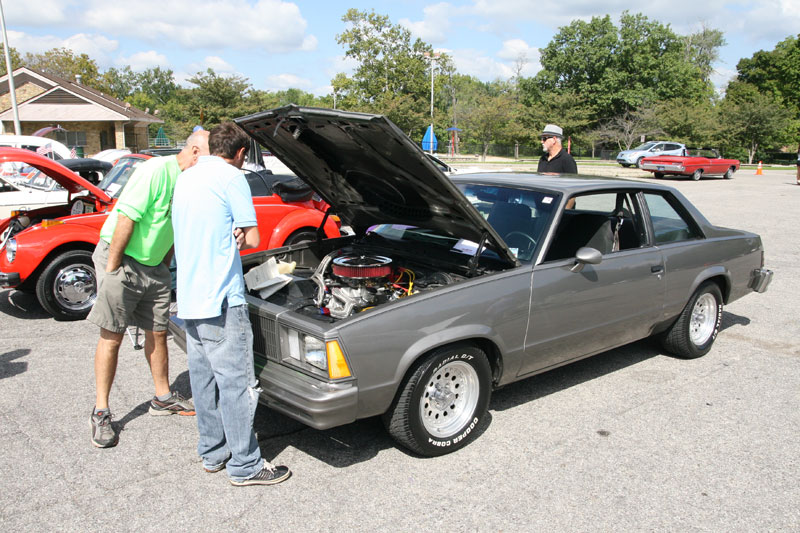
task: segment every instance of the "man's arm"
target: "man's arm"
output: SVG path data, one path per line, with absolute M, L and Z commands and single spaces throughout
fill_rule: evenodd
M 249 226 L 251 227 L 237 228 L 233 231 L 236 236 L 236 230 L 240 230 L 243 238 L 241 243 L 237 237 L 237 244 L 239 249 L 242 250 L 250 249 L 258 247 L 260 243 L 260 236 L 257 226 Z
M 109 247 L 108 260 L 106 268 L 106 272 L 111 272 L 118 269 L 122 262 L 122 257 L 133 232 L 135 222 L 120 212 L 117 212 L 117 223 Z

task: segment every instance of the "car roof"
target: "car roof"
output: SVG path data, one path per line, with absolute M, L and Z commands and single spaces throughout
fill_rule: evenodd
M 587 175 L 548 175 L 533 173 L 511 172 L 502 173 L 474 173 L 452 176 L 451 180 L 455 183 L 484 183 L 493 185 L 520 188 L 530 188 L 545 189 L 566 195 L 608 189 L 649 189 L 663 191 L 667 190 L 674 192 L 672 188 L 664 185 L 638 181 Z

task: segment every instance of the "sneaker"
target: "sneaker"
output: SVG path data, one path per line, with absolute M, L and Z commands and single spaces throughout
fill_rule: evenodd
M 196 415 L 193 403 L 190 399 L 185 399 L 176 391 L 172 391 L 171 396 L 168 400 L 162 402 L 155 397 L 150 401 L 149 413 L 156 416 L 176 414 L 187 416 L 192 416 Z
M 265 460 L 263 467 L 257 474 L 250 478 L 241 480 L 230 479 L 231 484 L 237 486 L 260 485 L 273 485 L 284 481 L 291 476 L 291 471 L 285 466 L 274 466 Z
M 100 414 L 92 413 L 90 417 L 91 432 L 92 436 L 91 439 L 93 445 L 99 448 L 107 448 L 115 446 L 118 442 L 118 436 L 111 424 L 112 415 L 107 409 Z
M 230 457 L 228 457 L 222 462 L 218 464 L 211 466 L 205 466 L 204 464 L 204 470 L 209 473 L 215 473 L 220 471 L 224 469 Z

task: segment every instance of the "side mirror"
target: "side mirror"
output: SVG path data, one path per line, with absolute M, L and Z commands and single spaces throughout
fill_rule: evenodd
M 602 262 L 602 255 L 600 251 L 594 248 L 586 247 L 581 247 L 576 253 L 574 266 L 569 269 L 573 272 L 580 272 L 586 264 L 598 264 Z

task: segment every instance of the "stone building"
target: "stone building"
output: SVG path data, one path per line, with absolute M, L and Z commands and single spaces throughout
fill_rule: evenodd
M 25 67 L 20 67 L 13 72 L 22 135 L 30 135 L 45 127 L 60 127 L 47 135 L 86 155 L 90 155 L 109 148 L 127 148 L 136 153 L 149 147 L 148 126 L 153 123 L 164 123 L 158 117 L 80 83 Z M 14 134 L 14 119 L 6 74 L 0 80 L 0 132 Z

